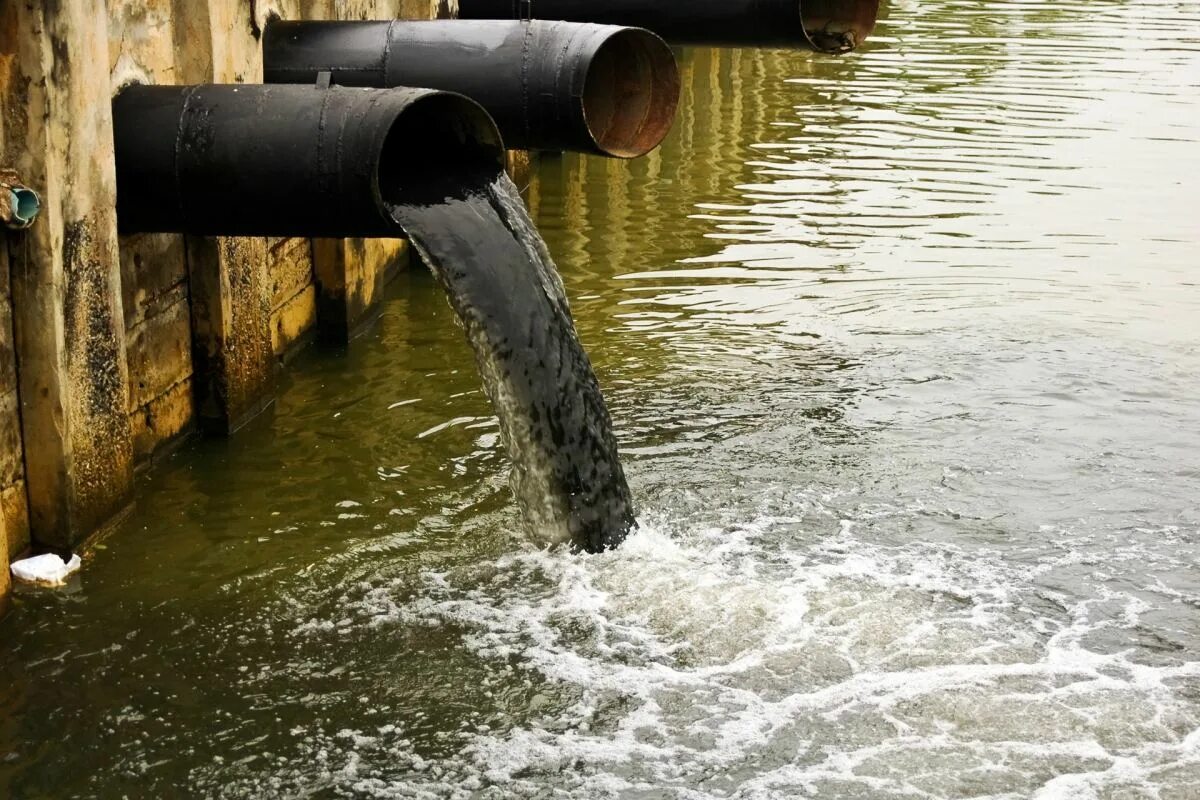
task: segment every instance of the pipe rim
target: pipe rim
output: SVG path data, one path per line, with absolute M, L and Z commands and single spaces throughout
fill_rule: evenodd
M 464 165 L 472 161 L 494 169 L 496 173 L 504 171 L 506 162 L 505 145 L 496 123 L 482 106 L 464 95 L 443 91 L 430 91 L 409 103 L 390 123 L 380 139 L 372 177 L 373 192 L 377 204 L 391 216 L 393 208 L 408 203 L 429 201 L 421 194 L 464 169 Z
M 678 66 L 669 45 L 656 34 L 642 28 L 622 28 L 606 38 L 588 64 L 581 99 L 583 120 L 594 145 L 598 151 L 610 157 L 630 159 L 642 156 L 657 148 L 670 132 L 674 124 L 681 88 Z
M 7 206 L 4 213 L 4 226 L 11 230 L 24 230 L 36 222 L 38 213 L 42 211 L 42 198 L 38 196 L 37 192 L 26 186 L 5 186 L 0 189 L 8 191 Z
M 861 46 L 873 31 L 878 17 L 879 0 L 797 0 L 797 9 L 804 35 L 815 51 L 830 54 L 842 54 L 850 52 Z
M 36 192 L 28 188 L 23 187 L 12 189 L 16 201 L 14 206 L 17 219 L 25 224 L 31 224 L 40 212 L 41 204 L 40 198 Z

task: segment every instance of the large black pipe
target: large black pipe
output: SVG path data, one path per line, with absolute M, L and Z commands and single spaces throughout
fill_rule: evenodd
M 808 49 L 828 53 L 845 53 L 858 47 L 873 30 L 880 0 L 458 0 L 460 19 L 495 19 L 534 18 L 635 26 L 651 30 L 673 44 L 693 44 L 723 46 L 751 46 Z
M 394 237 L 399 233 L 390 209 L 426 189 L 431 175 L 445 176 L 474 158 L 503 169 L 504 147 L 495 124 L 479 105 L 463 96 L 423 89 L 370 89 L 306 86 L 205 85 L 197 86 L 130 86 L 113 100 L 119 227 L 123 233 L 164 232 L 229 236 Z
M 508 146 L 524 149 L 572 150 L 618 157 L 638 157 L 657 147 L 672 127 L 680 91 L 679 71 L 669 46 L 653 33 L 640 29 L 556 22 L 446 21 L 410 22 L 273 22 L 264 33 L 264 75 L 268 83 L 313 83 L 320 72 L 329 72 L 334 83 L 353 86 L 422 86 L 461 93 L 477 101 L 494 117 Z

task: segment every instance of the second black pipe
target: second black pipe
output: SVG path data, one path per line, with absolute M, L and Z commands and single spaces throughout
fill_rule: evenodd
M 655 34 L 640 29 L 558 22 L 468 21 L 303 22 L 275 21 L 264 33 L 264 78 L 269 83 L 314 83 L 322 72 L 328 72 L 334 85 L 377 87 L 419 86 L 459 93 L 478 101 L 494 118 L 508 146 L 519 149 L 579 151 L 624 158 L 640 156 L 655 148 L 672 128 L 680 92 L 679 72 L 670 48 Z

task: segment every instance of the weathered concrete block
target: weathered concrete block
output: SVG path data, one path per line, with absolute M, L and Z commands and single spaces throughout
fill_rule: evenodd
M 131 329 L 149 317 L 155 316 L 174 303 L 181 287 L 186 287 L 187 275 L 184 237 L 173 235 L 136 235 L 119 238 L 120 249 L 122 297 L 126 330 Z
M 128 236 L 121 239 L 122 286 L 124 299 L 129 377 L 129 409 L 135 465 L 152 457 L 159 449 L 172 445 L 179 435 L 191 429 L 195 404 L 190 395 L 183 398 L 186 402 L 181 408 L 176 401 L 171 404 L 170 424 L 147 424 L 147 408 L 164 393 L 186 381 L 190 387 L 193 371 L 186 252 L 183 236 Z M 161 434 L 161 440 L 152 439 L 155 434 Z
M 101 0 L 78 0 L 70 3 L 4 3 L 0 8 L 0 91 L 3 107 L 0 161 L 10 165 L 43 194 L 43 211 L 34 228 L 9 240 L 16 343 L 31 525 L 36 540 L 48 546 L 69 549 L 127 505 L 132 485 L 132 449 L 126 408 L 127 376 L 115 217 L 115 177 L 109 92 L 106 4 Z
M 0 396 L 0 510 L 4 510 L 9 521 L 7 540 L 1 548 L 11 556 L 18 555 L 27 549 L 30 545 L 25 479 L 24 454 L 16 388 Z
M 327 19 L 359 20 L 382 19 L 432 19 L 437 17 L 441 8 L 457 4 L 456 0 L 303 0 L 293 9 L 297 14 L 290 17 L 284 13 L 280 15 L 285 18 Z
M 271 320 L 272 340 L 273 349 L 277 357 L 283 359 L 295 349 L 295 345 L 303 341 L 315 326 L 317 321 L 317 291 L 315 286 L 310 284 L 295 295 L 273 312 Z
M 314 282 L 312 254 L 312 245 L 310 240 L 293 238 L 269 238 L 267 242 L 268 254 L 268 271 L 271 284 L 272 310 L 277 310 Z
M 0 297 L 3 297 L 4 302 L 11 302 L 11 291 L 9 261 L 7 236 L 4 231 L 0 231 Z M 3 136 L 3 128 L 0 126 L 0 137 Z M 0 148 L 3 148 L 3 139 L 0 138 Z M 0 86 L 4 85 L 0 78 Z M 0 109 L 1 114 L 4 109 Z
M 133 440 L 134 452 L 140 467 L 150 464 L 158 456 L 169 451 L 186 437 L 195 425 L 193 380 L 189 376 L 141 406 L 133 410 L 130 416 Z
M 408 244 L 398 240 L 340 240 L 314 239 L 314 256 L 318 293 L 318 316 L 322 340 L 341 345 L 351 339 L 371 317 L 377 308 L 389 278 L 408 263 Z
M 17 392 L 12 390 L 0 396 L 0 489 L 12 486 L 24 479 L 24 466 Z
M 238 429 L 269 405 L 273 399 L 276 365 L 270 332 L 271 302 L 270 288 L 265 274 L 266 242 L 260 238 L 237 239 L 188 237 L 188 262 L 190 279 L 194 377 L 196 383 L 197 411 L 201 427 L 210 432 L 227 435 Z
M 159 313 L 141 321 L 128 332 L 127 348 L 130 376 L 128 409 L 132 414 L 192 375 L 191 316 L 186 286 L 181 285 L 171 292 L 172 304 Z
M 176 39 L 174 35 L 174 0 L 118 0 L 108 3 L 108 47 L 110 75 L 112 79 L 111 89 L 114 94 L 127 83 L 134 81 L 141 83 L 169 83 L 174 81 Z
M 291 238 L 287 239 L 268 239 L 268 271 L 272 286 L 272 309 L 270 323 L 273 350 L 277 357 L 284 358 L 296 347 L 308 340 L 308 334 L 315 328 L 317 321 L 312 245 L 311 240 Z
M 16 392 L 17 384 L 16 358 L 11 300 L 7 294 L 0 294 L 0 393 Z M 3 264 L 0 264 L 0 272 L 7 272 Z M 5 244 L 0 239 L 0 248 Z
M 7 547 L 0 546 L 0 618 L 8 611 L 9 596 L 11 591 L 11 580 L 8 551 Z M 1 510 L 0 512 L 0 543 L 4 542 L 7 538 L 5 521 Z
M 12 513 L 7 516 L 18 521 L 18 525 L 8 524 L 6 534 L 0 537 L 0 561 L 22 553 L 29 545 L 28 514 L 24 479 L 25 475 L 23 445 L 17 393 L 17 380 L 9 283 L 8 249 L 6 236 L 0 232 L 0 399 L 0 474 L 0 517 L 5 516 L 5 507 L 11 505 Z
M 28 551 L 31 545 L 30 526 L 26 484 L 23 479 L 0 491 L 0 508 L 7 519 L 7 553 L 10 560 L 15 559 Z
M 24 450 L 18 404 L 17 379 L 10 297 L 7 240 L 4 234 L 0 232 L 0 399 L 0 469 L 0 514 L 7 508 L 9 521 L 7 537 L 0 537 L 0 549 L 10 556 L 21 554 L 29 545 L 28 511 L 25 490 Z

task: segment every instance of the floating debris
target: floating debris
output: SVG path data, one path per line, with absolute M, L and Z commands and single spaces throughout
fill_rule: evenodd
M 823 29 L 810 34 L 810 38 L 816 47 L 826 53 L 838 55 L 853 51 L 858 47 L 859 41 L 856 31 L 850 27 L 831 22 Z
M 18 582 L 42 587 L 59 587 L 65 585 L 69 577 L 81 569 L 82 563 L 79 555 L 72 555 L 69 561 L 63 560 L 60 556 L 53 554 L 46 554 L 15 562 L 11 566 L 11 573 Z

